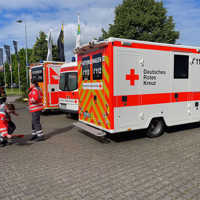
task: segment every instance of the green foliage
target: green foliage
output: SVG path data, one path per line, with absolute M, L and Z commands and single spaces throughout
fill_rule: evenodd
M 18 51 L 19 58 L 19 62 L 18 64 L 17 58 L 15 54 L 11 55 L 12 61 L 12 72 L 13 84 L 14 82 L 17 86 L 19 85 L 18 74 L 18 68 L 19 66 L 20 81 L 21 91 L 25 94 L 29 85 L 27 85 L 26 74 L 26 58 L 25 49 L 20 49 L 19 53 Z M 5 66 L 6 82 L 6 87 L 9 88 L 11 87 L 11 74 L 9 65 L 6 63 L 3 65 Z M 0 72 L 0 83 L 3 83 L 4 85 L 4 73 L 2 72 Z M 28 61 L 30 60 L 30 57 L 32 53 L 32 49 L 27 49 Z
M 40 36 L 36 38 L 36 41 L 34 45 L 32 53 L 30 62 L 33 63 L 43 61 L 45 61 L 47 57 L 48 49 L 47 35 L 44 32 L 40 31 L 39 35 Z M 56 45 L 53 45 L 52 48 L 53 59 L 54 61 L 58 61 L 59 59 L 58 53 L 58 49 Z
M 46 34 L 44 32 L 40 31 L 39 35 L 40 36 L 36 38 L 36 43 L 34 45 L 31 58 L 31 63 L 38 62 L 40 62 L 42 60 L 46 60 L 48 50 L 47 46 L 47 42 L 46 38 L 47 38 Z
M 46 37 L 47 37 L 45 33 L 41 31 L 39 34 L 39 37 L 37 37 L 33 49 L 27 49 L 27 54 L 28 60 L 28 64 L 38 62 L 42 60 L 46 60 L 48 50 Z M 22 48 L 18 53 L 19 57 L 19 61 L 20 83 L 21 89 L 23 93 L 23 96 L 27 96 L 28 93 L 29 83 L 27 85 L 26 74 L 26 53 L 24 48 Z M 15 54 L 11 54 L 12 62 L 12 71 L 13 83 L 19 85 L 18 74 L 18 63 L 17 58 Z M 8 89 L 11 85 L 11 73 L 9 69 L 9 65 L 5 62 L 6 80 L 6 86 Z M 57 46 L 53 44 L 52 50 L 53 56 L 53 60 L 55 61 L 59 61 L 58 50 Z M 4 84 L 4 72 L 0 72 L 0 84 Z M 29 68 L 27 68 L 28 75 L 29 77 Z
M 172 16 L 167 16 L 167 10 L 163 6 L 162 1 L 158 2 L 154 0 L 123 0 L 123 3 L 115 8 L 115 17 L 114 24 L 110 24 L 107 32 L 102 28 L 102 35 L 99 39 L 104 39 L 110 37 L 114 37 L 131 39 L 149 41 L 159 42 L 166 43 L 175 43 L 179 36 L 179 32 L 175 31 L 175 25 Z
M 22 94 L 21 90 L 20 93 L 18 88 L 12 88 L 14 89 L 7 88 L 6 91 L 7 96 L 11 96 L 20 95 Z

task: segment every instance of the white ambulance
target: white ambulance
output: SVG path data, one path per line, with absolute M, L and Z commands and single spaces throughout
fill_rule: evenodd
M 59 108 L 63 111 L 67 113 L 74 114 L 78 114 L 78 71 L 77 62 L 70 62 L 62 65 L 60 71 L 59 90 Z
M 115 133 L 147 128 L 147 135 L 150 137 L 156 137 L 163 134 L 165 126 L 171 126 L 200 121 L 200 49 L 196 47 L 177 45 L 149 42 L 114 38 L 110 38 L 100 42 L 91 42 L 76 49 L 75 50 L 78 55 L 79 97 L 80 103 L 79 122 L 74 125 L 100 136 L 110 133 Z

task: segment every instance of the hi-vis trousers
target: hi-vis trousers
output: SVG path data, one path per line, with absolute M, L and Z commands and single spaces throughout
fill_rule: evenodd
M 41 111 L 35 111 L 37 112 L 32 112 L 32 135 L 36 135 L 41 136 L 43 135 L 43 132 L 42 127 L 40 121 L 40 117 Z

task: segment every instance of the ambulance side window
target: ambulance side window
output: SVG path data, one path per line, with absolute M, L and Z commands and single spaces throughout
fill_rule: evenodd
M 102 80 L 102 54 L 100 53 L 101 54 L 96 54 L 92 56 L 92 62 L 93 66 L 92 64 L 93 70 L 93 80 Z
M 189 71 L 189 56 L 183 55 L 174 55 L 174 79 L 188 79 Z
M 82 60 L 82 80 L 90 80 L 90 57 L 89 56 L 84 58 Z

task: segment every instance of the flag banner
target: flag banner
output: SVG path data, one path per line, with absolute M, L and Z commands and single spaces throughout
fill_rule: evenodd
M 3 64 L 3 48 L 0 48 L 0 72 L 3 72 L 4 71 Z
M 0 48 L 0 65 L 3 65 L 3 48 Z
M 0 72 L 3 72 L 4 70 L 4 66 L 2 65 L 0 65 Z
M 19 62 L 18 49 L 18 45 L 17 41 L 14 41 L 13 39 L 13 44 L 15 52 L 15 54 L 17 58 L 18 64 Z
M 52 49 L 53 41 L 51 31 L 50 29 L 48 36 L 48 50 L 47 57 L 47 61 L 52 61 Z
M 76 40 L 76 48 L 80 46 L 80 17 L 78 14 L 78 26 Z
M 10 46 L 8 45 L 4 45 L 4 47 L 6 55 L 6 61 L 10 66 L 11 62 L 11 58 L 10 51 Z
M 65 61 L 64 50 L 64 30 L 63 25 L 62 25 L 58 40 L 57 41 L 58 48 L 58 52 L 60 60 L 61 61 Z

